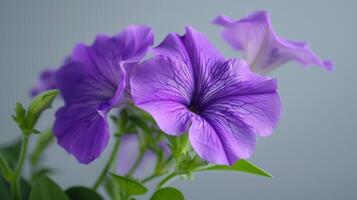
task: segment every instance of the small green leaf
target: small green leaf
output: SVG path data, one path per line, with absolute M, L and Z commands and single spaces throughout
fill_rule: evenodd
M 75 186 L 77 187 L 72 187 L 66 190 L 66 192 L 70 200 L 104 200 L 100 195 L 93 190 L 85 187 L 79 186 Z
M 246 160 L 242 159 L 241 159 L 231 166 L 221 165 L 214 165 L 202 167 L 195 169 L 195 171 L 210 171 L 217 170 L 236 171 L 244 172 L 248 173 L 262 176 L 270 178 L 272 178 L 272 175 L 262 169 L 258 167 Z
M 53 174 L 57 171 L 55 169 L 47 167 L 43 167 L 43 168 L 38 169 L 32 173 L 32 179 L 35 179 L 37 176 L 46 175 L 48 176 L 49 174 Z
M 0 175 L 4 177 L 7 181 L 10 181 L 13 175 L 13 172 L 4 156 L 3 156 L 1 152 L 0 153 Z
M 42 93 L 36 97 L 34 99 L 30 104 L 28 110 L 26 118 L 27 122 L 27 128 L 30 130 L 32 130 L 42 112 L 47 109 L 51 107 L 52 103 L 56 97 L 59 93 L 59 91 L 57 90 L 49 90 Z
M 26 124 L 26 112 L 22 104 L 21 103 L 17 103 L 16 105 L 15 112 L 17 114 L 13 115 L 13 118 L 21 129 L 24 128 L 25 128 Z
M 129 120 L 135 124 L 140 128 L 147 134 L 150 136 L 153 136 L 151 135 L 151 131 L 150 129 L 146 123 L 145 121 L 140 118 L 136 116 L 131 116 L 130 115 Z
M 113 174 L 111 174 L 113 178 L 118 184 L 122 192 L 123 192 L 129 195 L 141 195 L 145 194 L 148 190 L 145 186 L 138 182 L 132 179 L 126 177 L 120 176 Z
M 31 164 L 34 166 L 38 163 L 40 159 L 42 154 L 46 148 L 50 145 L 54 138 L 53 134 L 51 130 L 47 130 L 47 131 L 42 133 L 39 137 L 36 144 L 32 154 L 31 155 Z
M 185 200 L 184 196 L 183 195 L 178 189 L 171 187 L 165 187 L 167 188 L 162 188 L 156 191 L 150 199 L 151 200 Z
M 17 163 L 18 158 L 20 154 L 21 144 L 21 139 L 18 139 L 13 143 L 4 147 L 0 148 L 0 152 L 8 163 L 11 168 L 14 169 Z
M 30 197 L 29 200 L 69 200 L 68 196 L 66 194 L 57 184 L 47 177 L 42 175 L 43 176 L 37 176 L 34 180 L 32 184 L 32 189 L 30 193 Z

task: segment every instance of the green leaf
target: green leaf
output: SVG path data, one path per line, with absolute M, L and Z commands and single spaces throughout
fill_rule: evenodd
M 21 129 L 25 128 L 26 124 L 26 112 L 22 104 L 21 103 L 17 103 L 16 105 L 15 112 L 17 114 L 13 115 L 13 118 L 18 125 Z
M 66 194 L 57 184 L 47 177 L 45 176 L 37 176 L 34 180 L 32 184 L 32 189 L 31 191 L 29 200 L 69 200 L 68 196 Z
M 111 174 L 113 178 L 118 184 L 121 191 L 129 195 L 141 195 L 145 194 L 148 190 L 145 186 L 138 182 L 132 179 L 126 177 L 120 176 L 113 174 Z
M 146 123 L 145 121 L 140 118 L 136 116 L 131 116 L 130 115 L 129 120 L 135 124 L 140 128 L 147 134 L 150 136 L 153 136 L 151 135 L 151 131 L 150 129 Z
M 31 187 L 29 183 L 25 180 L 22 178 L 20 179 L 20 183 L 21 199 L 24 200 L 28 200 L 29 198 Z
M 70 200 L 104 200 L 100 195 L 93 190 L 85 187 L 77 186 L 76 187 L 72 187 L 66 190 L 66 192 Z
M 258 167 L 246 160 L 242 159 L 241 159 L 231 166 L 221 165 L 214 165 L 202 167 L 195 169 L 195 171 L 210 171 L 217 170 L 236 171 L 244 172 L 248 173 L 262 176 L 270 178 L 272 178 L 272 175 L 262 169 Z
M 0 176 L 0 199 L 3 200 L 10 200 L 10 192 L 9 187 L 7 183 L 4 178 Z
M 53 174 L 57 171 L 55 169 L 47 167 L 41 167 L 43 168 L 35 169 L 37 170 L 33 172 L 32 175 L 32 179 L 36 178 L 37 176 L 46 175 L 48 176 L 49 174 Z
M 0 153 L 0 175 L 4 177 L 7 181 L 10 181 L 13 175 L 13 172 L 4 156 Z
M 3 200 L 11 200 L 11 196 L 10 187 L 8 183 L 0 176 L 0 199 Z M 21 177 L 20 182 L 21 200 L 28 200 L 29 198 L 30 188 L 31 188 L 29 183 L 23 179 Z
M 21 139 L 17 139 L 15 142 L 9 145 L 5 146 L 1 148 L 0 147 L 0 152 L 8 163 L 11 168 L 14 169 L 17 163 L 19 155 L 20 155 L 21 143 Z
M 42 133 L 39 137 L 36 144 L 32 154 L 31 155 L 31 164 L 34 166 L 38 163 L 40 159 L 42 154 L 46 148 L 50 145 L 54 138 L 52 131 L 50 129 L 45 132 Z
M 178 189 L 171 187 L 165 187 L 167 188 L 162 188 L 156 191 L 150 199 L 151 200 L 185 200 L 184 196 L 183 195 Z
M 51 107 L 52 103 L 56 97 L 59 93 L 59 91 L 57 90 L 49 90 L 42 93 L 36 97 L 34 99 L 30 104 L 28 109 L 26 119 L 27 123 L 27 128 L 30 130 L 32 130 L 42 112 L 47 109 Z

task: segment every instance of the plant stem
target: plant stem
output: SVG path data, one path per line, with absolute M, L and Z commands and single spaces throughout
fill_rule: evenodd
M 18 178 L 18 177 L 20 174 L 22 170 L 26 155 L 27 151 L 28 142 L 29 140 L 29 136 L 24 135 L 22 138 L 21 149 L 19 158 L 16 169 L 15 170 L 14 175 L 14 179 Z
M 92 189 L 96 191 L 105 178 L 109 170 L 113 163 L 116 159 L 120 144 L 120 136 L 117 136 L 116 139 L 115 143 L 110 156 L 105 166 L 100 175 L 97 179 L 92 188 Z
M 12 200 L 20 200 L 21 198 L 20 193 L 20 189 L 18 183 L 18 181 L 11 181 L 10 184 L 11 192 L 11 196 Z
M 153 174 L 145 178 L 140 182 L 143 183 L 143 184 L 148 182 L 155 178 L 160 176 L 164 174 Z
M 19 177 L 22 171 L 23 167 L 27 152 L 29 137 L 28 135 L 23 134 L 22 139 L 20 154 L 17 165 L 10 184 L 11 190 L 11 194 L 13 195 L 13 199 L 15 200 L 19 200 L 21 197 L 19 185 Z
M 169 181 L 178 175 L 180 175 L 176 172 L 173 172 L 171 173 L 161 180 L 157 186 L 157 188 L 161 188 L 163 186 Z
M 126 175 L 127 176 L 131 176 L 136 170 L 138 168 L 144 157 L 146 150 L 140 150 L 139 156 L 138 157 L 133 165 L 129 171 Z

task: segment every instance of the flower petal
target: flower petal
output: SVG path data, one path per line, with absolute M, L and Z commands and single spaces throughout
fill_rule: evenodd
M 54 89 L 56 88 L 56 84 L 55 77 L 56 70 L 50 69 L 45 69 L 47 70 L 43 70 L 40 75 L 36 86 L 31 89 L 30 94 L 32 97 L 36 96 L 41 93 L 47 90 Z
M 266 136 L 272 133 L 280 116 L 280 110 L 281 108 L 279 96 L 276 92 L 277 85 L 275 80 L 270 79 L 256 75 L 250 72 L 248 65 L 243 60 L 228 60 L 227 62 L 216 67 L 217 73 L 211 73 L 211 81 L 207 91 L 209 98 L 206 98 L 204 103 L 198 113 L 199 117 L 195 117 L 189 132 L 192 145 L 196 152 L 207 161 L 219 164 L 233 164 L 239 159 L 249 157 L 254 149 L 256 135 Z
M 189 139 L 193 148 L 201 158 L 211 163 L 229 165 L 233 165 L 238 159 L 249 157 L 253 151 L 255 146 L 255 135 L 251 133 L 249 127 L 245 127 L 245 124 L 239 121 L 240 125 L 235 121 L 230 121 L 230 119 L 223 116 L 209 119 L 204 117 L 197 116 L 193 118 L 192 124 L 189 130 Z
M 56 119 L 55 124 L 53 129 L 54 133 L 57 138 L 58 144 L 64 148 L 69 153 L 73 154 L 77 160 L 81 163 L 87 164 L 91 162 L 98 157 L 104 149 L 108 142 L 109 134 L 108 125 L 105 118 L 101 115 L 93 108 L 88 108 L 88 105 L 82 104 L 71 104 L 63 107 L 58 110 L 56 114 Z
M 331 61 L 323 61 L 312 51 L 309 48 L 305 43 L 287 40 L 280 37 L 273 30 L 268 12 L 263 11 L 256 11 L 242 19 L 237 21 L 226 16 L 222 15 L 215 18 L 213 22 L 216 24 L 225 27 L 222 33 L 223 37 L 233 48 L 244 52 L 245 58 L 254 71 L 261 73 L 266 73 L 289 61 L 295 61 L 305 66 L 311 65 L 312 64 L 320 66 L 330 71 L 333 70 L 333 65 Z
M 172 60 L 165 56 L 158 56 L 144 62 L 138 66 L 136 72 L 131 79 L 131 88 L 132 96 L 136 105 L 148 112 L 153 116 L 162 130 L 169 134 L 177 135 L 182 133 L 187 130 L 190 122 L 190 113 L 187 108 L 193 91 L 193 80 L 188 66 L 179 60 Z
M 277 123 L 280 117 L 281 109 L 281 105 L 279 96 L 276 91 L 277 89 L 277 83 L 275 79 L 271 79 L 251 73 L 248 66 L 244 61 L 232 59 L 226 62 L 226 65 L 221 66 L 222 75 L 217 74 L 220 78 L 219 80 L 213 79 L 215 82 L 214 86 L 210 88 L 211 97 L 204 107 L 201 111 L 201 115 L 205 117 L 210 118 L 211 115 L 216 116 L 216 115 L 229 116 L 244 123 L 252 129 L 252 132 L 261 136 L 267 136 L 271 134 Z M 226 68 L 230 68 L 232 70 L 223 70 Z

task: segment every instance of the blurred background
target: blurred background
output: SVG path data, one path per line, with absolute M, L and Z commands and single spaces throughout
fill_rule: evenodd
M 235 18 L 240 18 L 252 11 L 260 9 L 268 10 L 271 14 L 272 22 L 277 33 L 286 38 L 308 42 L 314 51 L 323 58 L 335 61 L 336 72 L 330 73 L 317 67 L 305 69 L 294 63 L 286 64 L 269 75 L 278 78 L 280 94 L 283 102 L 283 116 L 273 136 L 259 139 L 255 153 L 250 160 L 254 163 L 273 174 L 274 178 L 270 179 L 241 173 L 215 172 L 196 175 L 194 181 L 176 180 L 172 184 L 181 189 L 189 200 L 239 199 L 250 200 L 271 199 L 310 200 L 321 199 L 328 200 L 357 198 L 357 170 L 356 147 L 357 142 L 356 126 L 357 100 L 355 55 L 357 51 L 356 1 L 340 0 L 291 1 L 281 0 L 262 1 L 258 0 L 202 1 L 175 0 L 85 1 L 64 0 L 60 1 L 12 1 L 0 0 L 0 146 L 13 141 L 21 134 L 11 118 L 16 101 L 23 102 L 26 106 L 30 100 L 28 92 L 37 79 L 38 74 L 45 68 L 57 68 L 78 41 L 90 44 L 98 33 L 113 35 L 129 24 L 146 24 L 152 27 L 155 33 L 155 44 L 159 43 L 169 31 L 183 33 L 185 25 L 192 25 L 207 35 L 217 48 L 228 56 L 239 56 L 220 38 L 219 28 L 209 23 L 218 14 L 223 13 Z M 46 155 L 45 164 L 58 169 L 53 178 L 64 188 L 80 184 L 91 185 L 106 161 L 110 150 L 110 144 L 100 158 L 91 165 L 80 165 L 58 145 L 52 145 Z M 53 120 L 53 111 L 47 113 L 41 120 L 40 129 L 46 129 Z M 60 101 L 54 107 L 61 106 Z

